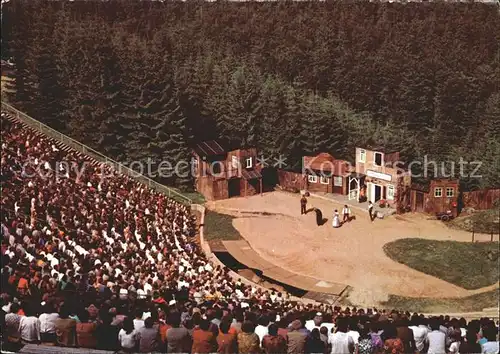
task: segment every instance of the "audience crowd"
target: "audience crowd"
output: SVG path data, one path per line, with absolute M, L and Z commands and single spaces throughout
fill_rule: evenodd
M 100 164 L 22 125 L 2 111 L 1 215 L 2 253 L 1 288 L 1 338 L 3 350 L 17 350 L 27 343 L 128 352 L 251 353 L 499 353 L 498 328 L 491 319 L 469 321 L 446 317 L 427 318 L 416 313 L 371 309 L 343 308 L 322 304 L 306 304 L 290 301 L 288 294 L 250 286 L 229 276 L 228 269 L 212 265 L 202 253 L 196 238 L 196 219 L 188 207 L 142 185 L 125 175 L 118 174 L 105 164 Z

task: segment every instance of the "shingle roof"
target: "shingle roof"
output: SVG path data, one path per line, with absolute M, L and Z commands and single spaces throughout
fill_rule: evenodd
M 224 148 L 217 142 L 217 141 L 213 140 L 212 141 L 208 141 L 197 144 L 194 150 L 199 156 L 209 156 L 218 155 L 222 154 L 226 152 Z
M 248 171 L 246 170 L 242 170 L 242 177 L 247 180 L 252 179 L 258 178 L 262 178 L 262 176 L 260 172 L 255 170 Z

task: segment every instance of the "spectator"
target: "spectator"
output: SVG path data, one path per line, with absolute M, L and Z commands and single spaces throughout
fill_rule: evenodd
M 159 345 L 160 337 L 159 333 L 158 328 L 153 327 L 154 321 L 152 317 L 149 317 L 144 320 L 144 327 L 142 327 L 138 330 L 139 348 L 140 352 L 145 353 L 151 352 L 155 351 L 159 349 Z
M 499 352 L 499 342 L 497 341 L 497 337 L 498 331 L 494 324 L 490 324 L 484 328 L 483 329 L 483 336 L 485 337 L 487 341 L 481 345 L 482 350 L 481 352 L 485 354 L 498 354 Z
M 397 332 L 397 337 L 402 341 L 404 348 L 404 353 L 411 353 L 416 351 L 416 347 L 414 337 L 413 331 L 409 327 L 409 322 L 406 316 L 403 316 L 395 321 Z
M 397 337 L 397 331 L 396 326 L 392 323 L 386 323 L 383 335 L 384 343 L 384 347 L 385 353 L 396 354 L 405 354 L 403 343 L 401 339 Z
M 237 344 L 237 335 L 235 332 L 231 333 L 230 329 L 231 329 L 229 321 L 221 321 L 220 328 L 220 332 L 217 338 L 218 349 L 217 352 L 227 354 L 238 353 Z
M 42 306 L 42 313 L 39 317 L 40 323 L 40 332 L 41 342 L 44 344 L 50 344 L 55 345 L 57 340 L 56 331 L 56 320 L 59 318 L 59 314 L 55 311 L 52 303 L 47 303 Z
M 355 348 L 355 344 L 353 338 L 348 335 L 348 324 L 346 319 L 342 318 L 337 318 L 337 328 L 334 333 L 332 333 L 329 339 L 329 343 L 331 346 L 331 354 L 339 354 L 354 353 Z
M 17 303 L 12 303 L 10 306 L 10 312 L 6 314 L 5 319 L 5 323 L 6 333 L 4 333 L 10 343 L 16 344 L 20 343 L 21 339 L 20 326 L 21 316 L 17 314 L 20 308 Z
M 79 347 L 86 348 L 96 348 L 97 342 L 96 334 L 97 324 L 89 322 L 89 313 L 85 310 L 78 316 L 81 322 L 76 324 L 76 333 L 77 343 Z
M 445 343 L 445 339 L 446 335 L 440 330 L 440 326 L 438 318 L 433 318 L 430 322 L 431 332 L 427 334 L 425 342 L 425 346 L 428 354 L 441 354 L 446 353 Z
M 191 348 L 190 338 L 189 331 L 185 328 L 180 326 L 180 316 L 177 314 L 173 314 L 169 320 L 169 322 L 172 327 L 166 331 L 167 345 L 167 352 L 169 353 L 188 352 Z
M 237 338 L 237 344 L 239 353 L 261 353 L 260 347 L 259 338 L 257 334 L 255 334 L 255 327 L 252 322 L 246 321 L 242 323 L 242 332 L 238 333 Z
M 429 330 L 425 324 L 424 320 L 417 315 L 413 315 L 411 319 L 411 326 L 409 326 L 413 333 L 415 343 L 416 351 L 422 353 L 424 350 L 425 344 Z
M 292 322 L 290 326 L 287 334 L 287 338 L 288 348 L 287 353 L 291 354 L 292 353 L 304 353 L 306 341 L 308 337 L 308 333 L 304 331 L 301 320 L 297 319 Z
M 305 351 L 305 353 L 319 353 L 326 354 L 326 347 L 325 343 L 321 340 L 320 333 L 318 328 L 314 328 L 312 331 L 310 336 L 306 342 Z
M 144 327 L 144 322 L 143 318 L 144 312 L 142 309 L 137 309 L 135 312 L 135 319 L 133 320 L 134 326 L 135 331 L 137 332 L 142 328 Z
M 260 345 L 262 345 L 262 341 L 264 337 L 264 336 L 268 334 L 268 328 L 269 322 L 270 324 L 269 318 L 267 315 L 263 315 L 258 319 L 258 324 L 255 329 L 255 332 L 258 336 Z
M 458 353 L 481 353 L 482 349 L 481 345 L 477 342 L 477 334 L 476 332 L 472 330 L 468 330 L 466 334 L 465 340 L 463 340 L 460 344 Z
M 122 350 L 126 352 L 131 353 L 137 351 L 138 347 L 138 342 L 139 336 L 134 327 L 134 323 L 132 318 L 128 317 L 123 321 L 123 328 L 119 332 L 118 337 L 120 344 Z
M 32 306 L 27 304 L 25 307 L 25 316 L 22 316 L 20 321 L 19 330 L 21 335 L 21 339 L 24 344 L 31 344 L 40 342 L 40 320 L 35 316 L 36 314 Z
M 76 347 L 76 326 L 77 322 L 73 319 L 69 318 L 69 311 L 67 305 L 63 304 L 59 312 L 59 318 L 55 322 L 56 333 L 57 339 L 57 343 L 59 346 L 70 347 Z
M 194 353 L 210 353 L 215 352 L 217 348 L 216 343 L 216 336 L 210 329 L 210 322 L 206 319 L 202 319 L 200 323 L 199 328 L 193 331 L 193 342 L 191 352 Z
M 120 350 L 120 344 L 118 340 L 118 335 L 120 330 L 118 327 L 111 324 L 112 318 L 110 315 L 105 313 L 106 314 L 101 315 L 101 319 L 102 323 L 98 327 L 96 333 L 96 341 L 97 343 L 96 348 L 100 350 L 115 351 Z
M 360 328 L 360 335 L 357 346 L 357 350 L 356 353 L 359 354 L 372 354 L 375 352 L 376 348 L 373 344 L 372 342 L 372 338 L 369 332 L 368 327 L 369 326 L 365 325 Z
M 287 353 L 287 344 L 286 339 L 278 334 L 278 326 L 275 324 L 270 324 L 268 328 L 268 334 L 264 336 L 262 342 L 262 346 L 266 354 L 279 353 Z

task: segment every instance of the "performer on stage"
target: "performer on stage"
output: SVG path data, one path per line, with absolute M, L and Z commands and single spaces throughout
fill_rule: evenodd
M 316 217 L 317 225 L 320 226 L 322 225 L 323 221 L 322 213 L 320 209 L 316 208 L 314 208 L 315 214 L 316 212 Z
M 333 218 L 332 222 L 332 226 L 335 228 L 341 227 L 340 226 L 340 221 L 339 214 L 337 210 L 336 211 L 335 209 Z

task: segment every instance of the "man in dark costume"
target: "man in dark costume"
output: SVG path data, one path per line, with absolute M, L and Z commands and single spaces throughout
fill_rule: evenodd
M 307 213 L 306 209 L 307 205 L 307 199 L 305 195 L 303 195 L 300 201 L 301 205 L 301 215 L 305 214 Z
M 317 208 L 314 209 L 314 210 L 316 214 L 316 217 L 317 225 L 320 226 L 323 224 L 323 219 L 321 210 Z

